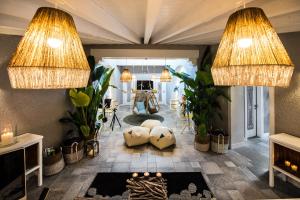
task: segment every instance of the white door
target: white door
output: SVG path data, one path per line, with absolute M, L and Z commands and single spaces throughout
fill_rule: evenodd
M 248 86 L 246 87 L 245 88 L 245 128 L 246 138 L 253 137 L 257 136 L 257 87 Z

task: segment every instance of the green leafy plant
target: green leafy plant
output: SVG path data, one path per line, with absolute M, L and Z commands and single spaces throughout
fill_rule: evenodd
M 192 112 L 192 118 L 195 124 L 196 133 L 199 137 L 200 143 L 206 143 L 207 137 L 208 132 L 213 129 L 213 122 L 217 115 L 222 119 L 221 106 L 219 102 L 220 98 L 224 98 L 230 101 L 225 91 L 225 87 L 216 87 L 213 82 L 211 71 L 211 63 L 212 65 L 210 49 L 208 47 L 205 52 L 199 68 L 194 79 L 188 75 L 184 73 L 180 73 L 169 67 L 169 71 L 175 76 L 181 79 L 181 80 L 185 85 L 184 93 L 187 100 L 187 108 L 189 112 Z
M 79 131 L 80 135 L 83 139 L 87 139 L 93 137 L 95 133 L 99 130 L 101 121 L 103 115 L 96 116 L 100 105 L 102 102 L 103 97 L 107 90 L 109 86 L 109 82 L 114 69 L 104 67 L 104 66 L 95 63 L 94 57 L 90 56 L 89 55 L 88 59 L 91 69 L 91 73 L 88 86 L 84 88 L 70 89 L 68 93 L 71 102 L 73 106 L 73 110 L 68 112 L 68 116 L 60 119 L 60 122 L 65 123 L 73 124 Z

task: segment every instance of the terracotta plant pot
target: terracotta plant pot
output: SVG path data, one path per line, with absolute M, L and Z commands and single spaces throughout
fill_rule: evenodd
M 204 139 L 200 141 L 200 139 L 198 135 L 195 135 L 194 148 L 199 151 L 206 152 L 209 150 L 210 144 L 210 139 L 209 135 L 205 136 L 207 137 L 205 138 Z
M 225 135 L 225 136 L 221 134 L 217 135 L 211 135 L 211 149 L 213 152 L 220 153 L 226 153 L 228 151 L 229 143 L 229 136 Z

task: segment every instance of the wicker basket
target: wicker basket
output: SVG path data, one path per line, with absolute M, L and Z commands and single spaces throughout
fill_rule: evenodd
M 75 163 L 79 161 L 83 158 L 84 152 L 84 142 L 82 141 L 78 141 L 80 142 L 74 142 L 69 146 L 63 146 L 63 152 L 64 158 L 66 163 L 69 164 Z
M 65 165 L 65 163 L 63 157 L 62 152 L 60 148 L 59 148 L 55 150 L 55 154 L 50 156 L 45 157 L 43 158 L 44 168 L 44 174 L 45 176 L 49 176 L 54 175 L 62 171 Z
M 205 141 L 201 142 L 200 143 L 199 136 L 197 135 L 195 135 L 194 146 L 195 149 L 202 152 L 207 152 L 209 150 L 210 146 L 210 138 L 208 135 L 205 139 Z
M 229 136 L 225 136 L 221 134 L 217 135 L 211 135 L 211 149 L 213 152 L 220 153 L 226 153 L 228 151 L 229 143 Z

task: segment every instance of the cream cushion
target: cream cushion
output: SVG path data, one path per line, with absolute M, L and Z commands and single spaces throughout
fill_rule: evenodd
M 147 119 L 149 120 L 145 120 L 141 125 L 141 127 L 146 127 L 150 129 L 151 131 L 154 127 L 158 126 L 161 126 L 161 122 L 159 120 L 155 120 Z
M 149 136 L 150 138 L 149 132 L 150 134 L 150 129 L 145 127 L 135 126 L 130 128 L 129 128 L 125 130 L 123 134 L 125 142 L 129 147 L 138 145 L 145 144 L 149 142 Z
M 176 141 L 175 136 L 172 130 L 167 127 L 159 126 L 157 126 L 152 129 L 150 133 L 150 143 L 156 147 L 160 149 L 163 149 L 168 147 L 174 144 L 176 144 Z

